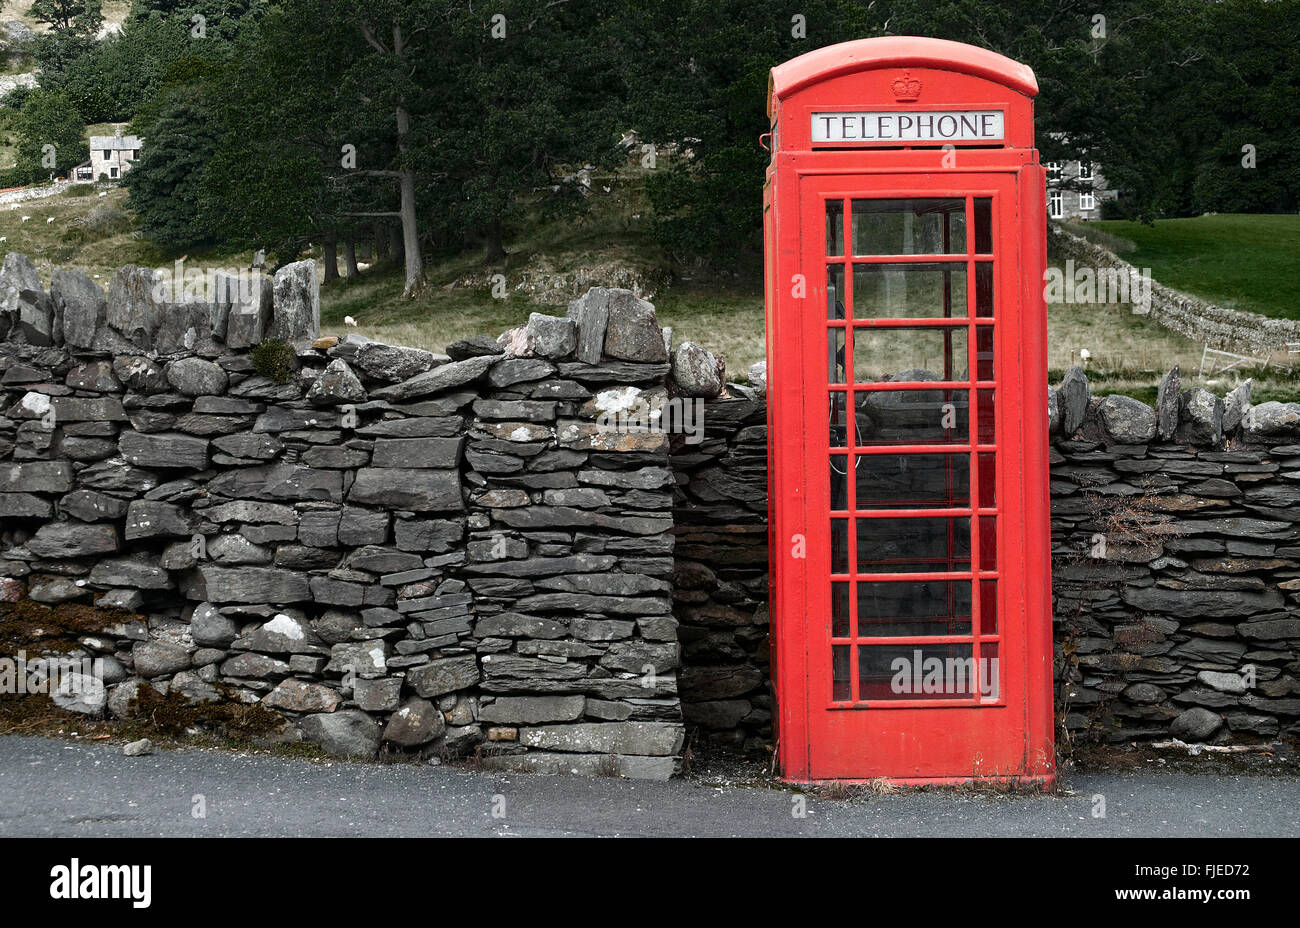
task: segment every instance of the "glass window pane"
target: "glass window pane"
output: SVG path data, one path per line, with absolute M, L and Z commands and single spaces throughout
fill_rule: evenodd
M 849 636 L 850 620 L 849 581 L 837 581 L 832 583 L 832 637 L 839 638 L 845 638 Z
M 965 635 L 971 632 L 971 582 L 966 580 L 951 581 L 909 581 L 861 582 L 857 584 L 859 637 L 883 637 Z
M 901 700 L 971 698 L 980 682 L 973 657 L 973 646 L 969 643 L 935 643 L 937 644 L 859 645 L 859 700 Z
M 976 326 L 976 337 L 977 367 L 976 376 L 979 381 L 990 381 L 994 379 L 994 332 L 992 326 Z
M 853 253 L 859 255 L 933 254 L 962 254 L 966 252 L 966 224 L 964 198 L 943 198 L 939 199 L 855 199 L 852 203 L 852 223 Z
M 910 508 L 961 508 L 969 506 L 969 454 L 874 454 L 855 457 L 857 498 L 855 507 L 859 510 Z
M 848 701 L 852 698 L 850 680 L 850 645 L 833 645 L 832 650 L 832 700 L 838 702 Z
M 979 482 L 979 506 L 986 508 L 992 508 L 996 506 L 996 453 L 987 452 L 978 454 Z
M 974 203 L 974 218 L 973 216 L 975 253 L 980 254 L 992 254 L 992 211 L 990 198 L 975 198 Z
M 970 567 L 970 517 L 860 518 L 856 521 L 858 572 L 863 573 L 923 573 L 968 571 Z
M 1000 695 L 1000 648 L 998 642 L 980 642 L 981 655 L 979 663 L 979 692 L 982 697 L 990 699 L 997 699 Z
M 840 328 L 829 328 L 827 336 L 827 359 L 829 383 L 836 384 L 845 384 L 845 330 Z
M 856 264 L 853 270 L 853 316 L 859 319 L 890 318 L 966 318 L 968 313 L 965 263 L 926 263 L 922 264 Z
M 860 383 L 891 381 L 922 382 L 932 380 L 961 381 L 968 379 L 967 328 L 934 326 L 925 328 L 900 327 L 858 328 L 854 330 L 854 381 Z
M 997 570 L 997 541 L 996 516 L 983 516 L 978 519 L 980 534 L 980 570 L 993 572 Z
M 848 532 L 846 519 L 831 519 L 831 573 L 842 574 L 848 573 Z
M 850 465 L 848 456 L 843 455 L 831 455 L 830 460 L 830 508 L 834 511 L 846 510 L 848 506 L 847 491 L 847 475 Z
M 848 436 L 846 408 L 847 397 L 844 392 L 831 392 L 829 398 L 829 448 L 845 448 Z
M 977 390 L 978 398 L 978 443 L 983 444 L 993 444 L 996 440 L 995 404 L 995 391 L 988 389 Z
M 884 390 L 855 393 L 856 443 L 861 446 L 888 444 L 942 444 L 965 443 L 969 435 L 968 412 L 968 391 L 953 389 L 928 390 Z
M 827 319 L 832 320 L 845 320 L 845 296 L 844 279 L 845 271 L 843 265 L 832 264 L 827 266 Z
M 993 266 L 991 262 L 977 262 L 975 266 L 976 278 L 976 316 L 983 318 L 991 318 L 995 315 L 993 285 L 994 281 Z
M 842 200 L 829 200 L 826 204 L 826 232 L 827 248 L 826 255 L 831 256 L 843 256 L 843 214 L 844 206 Z
M 980 630 L 982 635 L 992 635 L 997 634 L 997 580 L 981 580 L 979 584 L 980 590 Z M 984 645 L 985 650 L 990 645 Z

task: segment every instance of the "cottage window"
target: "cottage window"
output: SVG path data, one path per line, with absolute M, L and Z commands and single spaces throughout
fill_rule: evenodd
M 1058 219 L 1062 218 L 1064 214 L 1063 203 L 1063 193 L 1057 189 L 1049 192 L 1049 216 L 1054 219 Z

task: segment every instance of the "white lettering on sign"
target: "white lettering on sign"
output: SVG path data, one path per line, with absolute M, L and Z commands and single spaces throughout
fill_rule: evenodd
M 867 112 L 825 112 L 812 114 L 812 142 L 864 142 L 869 143 L 947 141 L 1001 141 L 1004 137 L 1004 113 L 1000 110 L 963 110 L 959 111 L 889 111 Z

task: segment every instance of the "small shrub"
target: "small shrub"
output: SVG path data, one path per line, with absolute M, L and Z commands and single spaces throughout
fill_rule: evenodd
M 278 384 L 286 384 L 291 382 L 296 369 L 296 355 L 292 346 L 279 340 L 267 339 L 258 344 L 250 353 L 250 359 L 255 370 Z

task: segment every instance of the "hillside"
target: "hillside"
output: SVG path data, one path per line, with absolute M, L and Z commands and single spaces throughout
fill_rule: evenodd
M 1153 277 L 1161 283 L 1227 307 L 1281 318 L 1300 319 L 1300 243 L 1300 215 L 1212 214 L 1193 218 L 1158 220 L 1152 225 L 1123 221 L 1107 221 L 1069 224 L 1074 231 L 1084 234 L 1101 230 L 1109 239 L 1100 243 L 1119 251 L 1133 265 L 1151 268 Z

